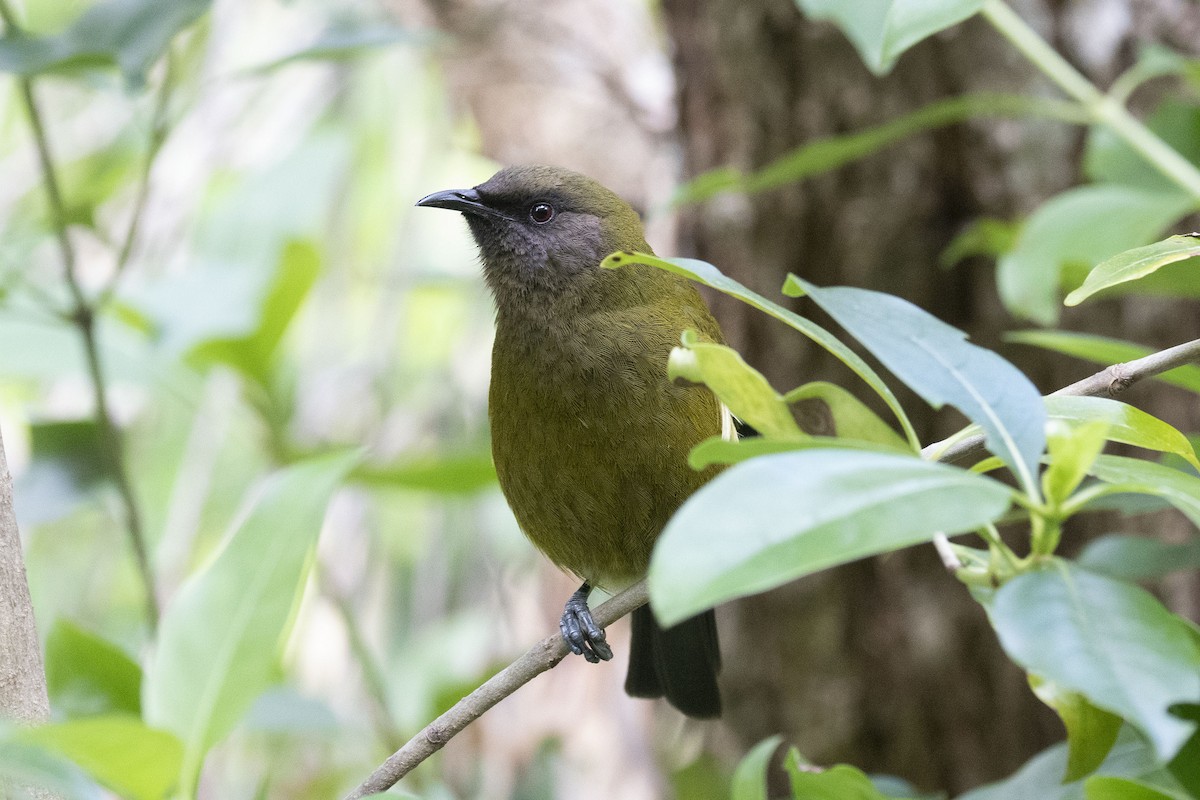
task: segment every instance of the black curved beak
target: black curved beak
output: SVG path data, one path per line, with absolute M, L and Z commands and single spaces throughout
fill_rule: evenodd
M 443 208 L 469 214 L 507 218 L 505 214 L 487 205 L 474 188 L 458 190 L 446 190 L 430 194 L 417 201 L 416 206 L 423 207 Z

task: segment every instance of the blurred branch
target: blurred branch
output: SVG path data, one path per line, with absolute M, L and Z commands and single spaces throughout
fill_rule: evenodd
M 49 140 L 34 90 L 32 77 L 21 76 L 17 78 L 20 95 L 34 138 L 54 231 L 59 244 L 66 283 L 75 307 L 65 316 L 67 320 L 78 328 L 82 340 L 89 379 L 92 387 L 96 418 L 112 478 L 116 484 L 125 510 L 127 528 L 146 595 L 146 616 L 151 631 L 156 630 L 159 613 L 154 580 L 148 557 L 140 512 L 125 463 L 124 442 L 110 411 L 96 328 L 96 305 L 88 299 L 79 280 L 77 259 L 70 237 L 65 204 L 49 145 Z M 21 32 L 7 0 L 0 0 L 0 18 L 11 33 Z
M 570 652 L 560 633 L 555 633 L 534 645 L 522 656 L 460 701 L 428 725 L 378 767 L 372 774 L 344 799 L 356 800 L 388 789 L 489 709 L 538 675 L 556 666 Z M 649 601 L 646 583 L 643 579 L 594 609 L 594 618 L 601 627 L 606 627 Z
M 1129 362 L 1114 364 L 1082 380 L 1053 392 L 1050 396 L 1095 396 L 1113 398 L 1137 382 L 1189 363 L 1200 363 L 1200 338 Z M 947 440 L 931 444 L 921 451 L 927 457 L 940 452 L 936 460 L 947 463 L 957 463 L 985 453 L 983 434 L 962 439 L 946 448 Z

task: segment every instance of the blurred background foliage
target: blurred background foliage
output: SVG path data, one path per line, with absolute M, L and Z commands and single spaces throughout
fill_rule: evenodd
M 836 29 L 804 18 L 792 1 L 532 4 L 494 0 L 220 1 L 23 0 L 0 46 L 0 272 L 0 412 L 56 721 L 88 720 L 100 713 L 134 713 L 170 688 L 144 689 L 142 671 L 158 657 L 128 532 L 130 508 L 114 475 L 56 228 L 68 224 L 78 287 L 93 305 L 108 408 L 122 435 L 125 471 L 144 534 L 157 597 L 169 616 L 184 579 L 214 559 L 227 530 L 247 528 L 267 475 L 351 447 L 363 453 L 332 502 L 314 562 L 263 692 L 205 761 L 201 797 L 324 798 L 342 794 L 411 734 L 550 629 L 571 585 L 525 543 L 493 482 L 485 417 L 492 311 L 465 228 L 455 216 L 413 210 L 423 193 L 480 182 L 502 162 L 554 162 L 592 173 L 646 211 L 650 242 L 662 253 L 696 254 L 772 294 L 789 268 L 821 282 L 872 285 L 902 294 L 993 344 L 1015 316 L 1053 324 L 1057 284 L 1019 266 L 1052 257 L 1073 286 L 1092 262 L 1152 237 L 1195 205 L 1158 195 L 1149 220 L 1106 252 L 1078 247 L 1125 206 L 1088 216 L 1047 204 L 1021 229 L 1019 219 L 1082 178 L 1159 186 L 1097 133 L 1078 162 L 1085 134 L 1034 103 L 997 122 L 979 105 L 930 114 L 812 161 L 793 151 L 807 141 L 862 131 L 969 88 L 1042 93 L 1035 76 L 980 43 L 979 25 L 958 27 L 918 47 L 886 81 L 869 74 Z M 422 798 L 723 797 L 734 762 L 762 736 L 784 730 L 815 760 L 847 759 L 927 785 L 961 789 L 1006 774 L 1062 732 L 1028 694 L 1018 669 L 979 663 L 996 648 L 980 620 L 945 598 L 957 590 L 927 554 L 853 566 L 726 610 L 729 722 L 703 728 L 621 693 L 622 670 L 567 663 L 502 703 L 403 783 Z M 1148 43 L 1196 49 L 1197 12 L 1113 1 L 1023 6 L 1088 74 L 1106 83 Z M 779 386 L 822 375 L 820 358 L 718 299 L 716 309 L 732 341 Z M 1159 346 L 1195 336 L 1194 296 L 1175 284 L 1192 317 L 1143 302 L 1067 319 L 1073 327 Z M 1185 155 L 1196 157 L 1195 65 L 1161 58 L 1145 74 L 1186 76 L 1154 118 Z M 48 199 L 22 92 L 31 78 L 62 192 L 61 219 Z M 1069 381 L 1045 356 L 1021 362 L 1047 391 Z M 1175 607 L 1196 611 L 1196 582 L 1170 587 Z M 1057 234 L 1068 219 L 1084 222 L 1059 240 L 1019 237 L 1036 225 Z M 259 551 L 229 568 L 234 580 L 260 574 Z M 1190 431 L 1200 422 L 1191 408 L 1157 413 Z M 955 421 L 927 416 L 921 434 L 952 431 Z M 192 620 L 193 624 L 218 637 L 231 618 Z M 1005 253 L 999 290 L 989 256 Z M 70 791 L 96 797 L 86 780 Z

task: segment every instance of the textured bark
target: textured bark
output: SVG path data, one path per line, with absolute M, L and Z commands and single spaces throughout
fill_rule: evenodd
M 13 506 L 12 483 L 4 453 L 3 443 L 0 439 L 0 716 L 26 724 L 45 722 L 49 717 L 49 704 L 40 645 L 27 583 L 17 522 Z
M 1058 722 L 1031 696 L 1022 674 L 1001 652 L 981 610 L 942 568 L 930 547 L 833 570 L 734 605 L 726 614 L 728 718 L 744 746 L 781 731 L 815 762 L 849 761 L 864 769 L 901 775 L 924 788 L 962 789 L 1007 775 L 1031 755 L 1063 735 Z M 684 216 L 682 252 L 708 261 L 772 298 L 790 271 L 821 284 L 845 284 L 890 291 L 969 331 L 984 346 L 996 346 L 1001 325 L 1012 325 L 998 303 L 990 264 L 971 263 L 948 273 L 936 269 L 938 255 L 961 226 L 981 215 L 1016 217 L 1075 181 L 1081 132 L 1053 122 L 987 120 L 908 139 L 860 162 L 796 185 L 749 197 L 730 194 L 711 199 Z M 809 140 L 879 124 L 941 97 L 972 91 L 1045 92 L 1033 70 L 985 23 L 974 19 L 916 47 L 885 79 L 871 76 L 839 31 L 801 18 L 792 0 L 663 0 L 668 29 L 674 43 L 686 178 L 726 165 L 751 172 Z M 1073 3 L 1069 17 L 1059 4 L 1018 3 L 1019 12 L 1102 81 L 1115 73 L 1131 50 L 1130 34 L 1162 31 L 1163 8 L 1178 3 L 1079 3 L 1107 16 L 1086 16 Z M 714 298 L 715 311 L 732 343 L 782 390 L 816 378 L 834 380 L 861 394 L 858 381 L 789 329 L 725 296 Z M 1163 314 L 1163 301 L 1132 301 L 1116 307 L 1072 313 L 1069 326 L 1166 345 L 1186 340 L 1197 314 L 1169 313 L 1173 332 L 1152 331 L 1146 309 Z M 910 395 L 902 397 L 926 443 L 957 426 L 951 415 L 935 416 Z M 1080 377 L 1080 367 L 1054 368 L 1007 351 L 1047 391 Z M 1179 409 L 1180 395 L 1163 396 L 1168 418 L 1193 431 L 1197 420 Z M 1173 32 L 1198 20 L 1195 11 L 1178 10 Z

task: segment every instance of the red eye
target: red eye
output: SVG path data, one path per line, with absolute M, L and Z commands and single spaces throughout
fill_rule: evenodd
M 529 213 L 532 221 L 537 224 L 543 224 L 548 222 L 554 217 L 555 213 L 553 207 L 548 204 L 540 201 L 532 206 Z

